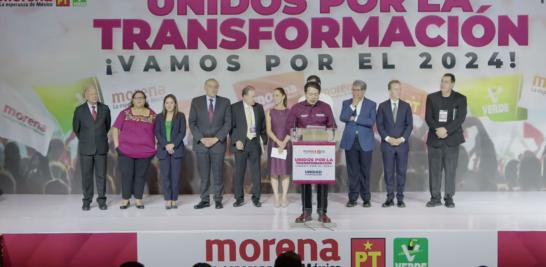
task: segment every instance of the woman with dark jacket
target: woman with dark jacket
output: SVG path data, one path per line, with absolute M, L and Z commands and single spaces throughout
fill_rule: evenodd
M 184 113 L 178 111 L 178 105 L 176 97 L 170 93 L 164 98 L 163 105 L 163 112 L 157 116 L 155 131 L 157 142 L 157 156 L 160 162 L 160 174 L 162 181 L 165 204 L 166 209 L 177 208 L 177 201 L 180 189 L 180 182 L 182 159 L 184 155 L 185 147 L 183 142 L 186 132 L 186 119 Z

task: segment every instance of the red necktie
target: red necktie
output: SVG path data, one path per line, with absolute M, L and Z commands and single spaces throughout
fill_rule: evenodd
M 209 105 L 208 112 L 209 123 L 212 123 L 214 112 L 213 99 L 209 99 L 210 103 Z
M 96 121 L 97 117 L 96 107 L 94 104 L 92 107 L 92 116 L 94 121 Z

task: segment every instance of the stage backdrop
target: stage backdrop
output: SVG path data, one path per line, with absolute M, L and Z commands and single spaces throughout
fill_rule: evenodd
M 342 100 L 351 97 L 351 82 L 358 78 L 369 84 L 365 96 L 379 103 L 387 99 L 387 81 L 398 78 L 403 84 L 403 99 L 411 103 L 414 114 L 414 131 L 409 141 L 411 146 L 407 190 L 427 191 L 428 181 L 425 139 L 427 128 L 423 120 L 426 94 L 438 90 L 442 73 L 451 72 L 457 76 L 456 89 L 468 97 L 469 115 L 464 125 L 467 142 L 461 148 L 457 182 L 459 190 L 543 190 L 545 185 L 543 170 L 546 122 L 546 34 L 546 5 L 544 1 L 440 0 L 401 1 L 297 0 L 188 1 L 164 0 L 74 0 L 8 1 L 0 0 L 0 138 L 0 188 L 7 193 L 79 193 L 81 182 L 76 141 L 70 129 L 73 109 L 83 101 L 81 94 L 83 85 L 94 84 L 99 88 L 101 101 L 110 106 L 114 118 L 129 104 L 131 93 L 138 89 L 145 90 L 152 108 L 159 112 L 163 97 L 171 92 L 179 98 L 180 110 L 188 115 L 191 98 L 204 94 L 202 87 L 204 80 L 213 77 L 220 81 L 220 94 L 238 102 L 244 85 L 254 85 L 257 89 L 257 100 L 269 110 L 272 106 L 272 89 L 279 86 L 287 89 L 290 106 L 303 96 L 303 84 L 307 75 L 316 74 L 322 78 L 323 94 L 338 118 Z M 184 160 L 183 193 L 197 192 L 199 183 L 193 155 L 189 152 Z M 375 192 L 384 190 L 378 136 L 373 157 L 372 188 Z M 115 152 L 110 152 L 108 164 L 108 191 L 115 194 L 121 190 Z M 344 155 L 338 149 L 335 192 L 346 192 L 347 178 Z M 160 193 L 157 164 L 156 160 L 148 175 L 147 192 Z M 233 157 L 228 151 L 225 163 L 227 192 L 231 192 Z M 263 175 L 264 190 L 269 192 L 269 178 Z M 191 150 L 191 132 L 185 140 Z M 340 133 L 345 125 L 338 123 Z

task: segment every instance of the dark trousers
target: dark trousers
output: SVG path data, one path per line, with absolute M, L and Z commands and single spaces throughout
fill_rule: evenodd
M 143 197 L 144 189 L 146 181 L 146 175 L 152 158 L 132 158 L 125 155 L 119 152 L 119 161 L 121 170 L 122 178 L 122 199 L 130 199 L 132 194 L 136 199 L 142 199 Z
M 453 197 L 455 193 L 455 180 L 458 156 L 459 150 L 459 146 L 450 146 L 444 145 L 440 147 L 436 147 L 428 146 L 429 177 L 431 199 L 435 201 L 441 201 L 441 187 L 443 174 L 445 174 L 445 199 L 449 199 Z
M 224 179 L 223 172 L 225 152 L 218 153 L 214 153 L 209 150 L 206 152 L 196 152 L 197 163 L 199 174 L 201 179 L 200 188 L 201 201 L 208 203 L 210 202 L 209 192 L 210 182 L 210 174 L 212 168 L 213 179 L 214 201 L 222 201 L 223 197 L 224 189 Z
M 371 197 L 370 190 L 370 173 L 372 158 L 372 151 L 364 151 L 361 147 L 358 138 L 356 138 L 350 150 L 345 151 L 349 185 L 349 201 L 356 201 L 359 196 L 365 201 L 370 201 Z
M 323 214 L 327 213 L 328 199 L 328 184 L 317 184 L 317 210 L 318 214 Z M 303 212 L 312 213 L 312 184 L 302 184 L 301 187 L 302 206 Z
M 396 185 L 396 197 L 398 201 L 403 201 L 404 197 L 404 190 L 405 186 L 408 156 L 409 148 L 407 144 L 403 144 L 400 146 L 391 146 L 385 143 L 382 143 L 382 155 L 384 166 L 384 175 L 387 191 L 387 200 L 394 200 L 395 183 Z
M 247 161 L 250 161 L 250 168 L 252 180 L 252 201 L 259 201 L 261 194 L 261 176 L 260 161 L 261 151 L 260 144 L 257 137 L 251 140 L 246 140 L 243 151 L 236 150 L 234 153 L 236 168 L 235 167 L 234 186 L 234 194 L 236 200 L 244 200 L 244 180 L 246 172 Z
M 88 204 L 92 202 L 93 197 L 94 193 L 94 186 L 93 181 L 95 176 L 95 182 L 96 184 L 98 197 L 97 198 L 97 202 L 102 204 L 106 202 L 106 168 L 107 156 L 106 154 L 98 155 L 99 154 L 91 155 L 86 155 L 80 154 L 80 161 L 82 177 L 82 182 L 83 202 Z
M 160 172 L 162 181 L 164 200 L 169 201 L 174 201 L 178 200 L 180 189 L 180 178 L 181 174 L 182 158 L 176 158 L 168 154 L 165 159 L 160 159 Z

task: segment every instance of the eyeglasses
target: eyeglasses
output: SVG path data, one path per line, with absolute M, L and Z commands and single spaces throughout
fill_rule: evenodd
M 132 99 L 140 100 L 145 99 L 145 97 L 135 97 Z

